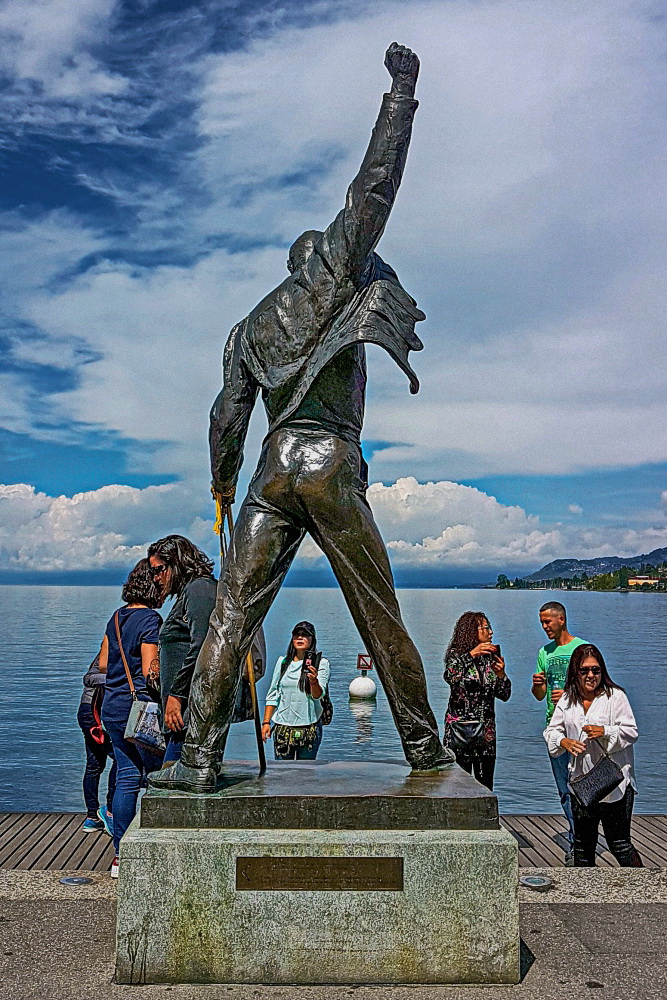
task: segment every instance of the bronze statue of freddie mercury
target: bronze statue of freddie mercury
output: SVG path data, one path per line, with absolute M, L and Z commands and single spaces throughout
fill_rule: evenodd
M 233 501 L 250 416 L 260 390 L 269 424 L 258 465 L 240 510 L 218 588 L 217 603 L 196 666 L 190 697 L 190 720 L 180 762 L 149 777 L 154 787 L 200 792 L 213 792 L 247 650 L 273 601 L 307 531 L 328 558 L 364 644 L 374 659 L 407 759 L 416 771 L 451 765 L 455 756 L 442 745 L 429 701 L 422 661 L 402 622 L 386 549 L 366 499 L 367 469 L 360 447 L 366 381 L 365 342 L 385 348 L 409 378 L 411 393 L 420 387 L 407 352 L 423 349 L 414 325 L 425 317 L 401 285 L 394 271 L 373 251 L 385 227 L 402 178 L 417 104 L 413 97 L 420 64 L 413 51 L 393 43 L 386 53 L 385 64 L 392 78 L 391 92 L 385 95 L 362 166 L 348 190 L 345 206 L 325 232 L 307 231 L 289 249 L 289 276 L 231 331 L 224 353 L 224 385 L 211 411 L 210 439 L 213 488 L 227 505 Z

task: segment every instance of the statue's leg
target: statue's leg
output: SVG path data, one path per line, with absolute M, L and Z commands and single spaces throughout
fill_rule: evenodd
M 304 535 L 303 531 L 274 508 L 249 495 L 241 507 L 218 588 L 216 606 L 210 620 L 208 633 L 197 660 L 189 701 L 190 719 L 181 759 L 188 766 L 201 768 L 214 767 L 221 755 L 234 707 L 237 690 L 246 656 L 253 637 L 271 606 Z
M 328 482 L 329 491 L 308 504 L 310 519 L 309 532 L 328 558 L 365 646 L 372 656 L 385 691 L 407 760 L 413 767 L 424 768 L 443 758 L 443 750 L 436 721 L 428 700 L 425 676 L 421 658 L 402 621 L 386 549 L 362 490 L 348 481 L 347 469 L 336 483 Z

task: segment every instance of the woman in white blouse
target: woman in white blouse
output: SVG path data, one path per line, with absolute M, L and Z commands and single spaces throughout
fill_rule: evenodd
M 330 675 L 329 661 L 316 649 L 316 635 L 314 627 L 310 622 L 302 621 L 294 627 L 286 655 L 278 658 L 267 697 L 262 729 L 262 736 L 265 742 L 272 734 L 274 742 L 274 755 L 276 759 L 311 760 L 316 758 L 322 738 L 322 700 L 327 689 Z
M 638 736 L 635 718 L 624 690 L 614 683 L 609 676 L 602 653 L 593 644 L 582 644 L 571 655 L 563 693 L 544 735 L 550 754 L 555 757 L 569 753 L 569 781 L 588 772 L 602 756 L 602 749 L 622 768 L 623 778 L 619 786 L 600 802 L 587 808 L 581 805 L 573 793 L 571 799 L 574 822 L 574 866 L 594 866 L 598 839 L 598 826 L 601 821 L 609 849 L 622 867 L 642 867 L 641 858 L 631 841 L 631 819 L 635 793 L 633 745 Z

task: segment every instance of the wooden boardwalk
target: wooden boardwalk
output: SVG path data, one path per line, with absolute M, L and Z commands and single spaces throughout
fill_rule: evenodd
M 85 833 L 82 829 L 84 813 L 0 813 L 0 869 L 108 871 L 113 858 L 111 839 L 103 833 Z M 505 815 L 501 817 L 501 824 L 512 833 L 519 845 L 519 863 L 521 867 L 562 867 L 564 859 L 566 821 L 561 814 L 544 815 Z M 667 868 L 667 816 L 641 814 L 633 816 L 633 840 L 647 867 Z M 616 867 L 617 863 L 607 850 L 602 836 L 598 852 L 598 865 Z
M 563 867 L 566 842 L 567 823 L 563 814 L 544 814 L 540 815 L 501 815 L 501 823 L 517 839 L 519 846 L 519 866 L 524 867 Z M 637 814 L 632 817 L 632 839 L 646 867 L 667 868 L 667 816 Z M 597 866 L 618 867 L 617 862 L 609 852 L 604 838 L 600 832 L 597 854 Z

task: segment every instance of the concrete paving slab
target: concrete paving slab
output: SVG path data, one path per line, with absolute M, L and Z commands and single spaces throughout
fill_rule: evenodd
M 519 898 L 521 903 L 536 904 L 573 902 L 648 903 L 667 903 L 667 869 L 615 869 L 609 868 L 577 869 L 561 868 L 520 868 L 520 875 L 536 875 L 550 878 L 554 887 L 545 894 L 520 887 Z M 39 870 L 18 870 L 0 869 L 0 900 L 59 899 L 116 899 L 117 883 L 110 879 L 108 872 Z M 60 879 L 66 875 L 90 877 L 93 882 L 83 886 L 67 887 L 60 885 Z
M 521 909 L 522 981 L 518 986 L 494 987 L 353 987 L 274 987 L 223 985 L 201 986 L 119 986 L 113 983 L 115 908 L 115 886 L 106 875 L 91 885 L 71 888 L 59 885 L 60 872 L 0 872 L 0 1000 L 185 1000 L 441 1000 L 636 1000 L 662 1000 L 667 994 L 667 956 L 662 943 L 667 931 L 667 902 L 614 902 L 611 893 L 632 892 L 632 883 L 639 881 L 636 898 L 665 892 L 664 883 L 652 887 L 645 871 L 611 871 L 626 878 L 625 888 L 610 884 L 603 906 L 593 892 L 586 900 L 533 894 Z M 597 871 L 568 870 L 570 888 L 585 893 Z M 561 875 L 563 870 L 539 870 L 540 874 Z M 8 874 L 20 876 L 10 888 Z M 558 893 L 567 892 L 567 886 L 558 886 Z M 600 883 L 592 888 L 600 896 Z

